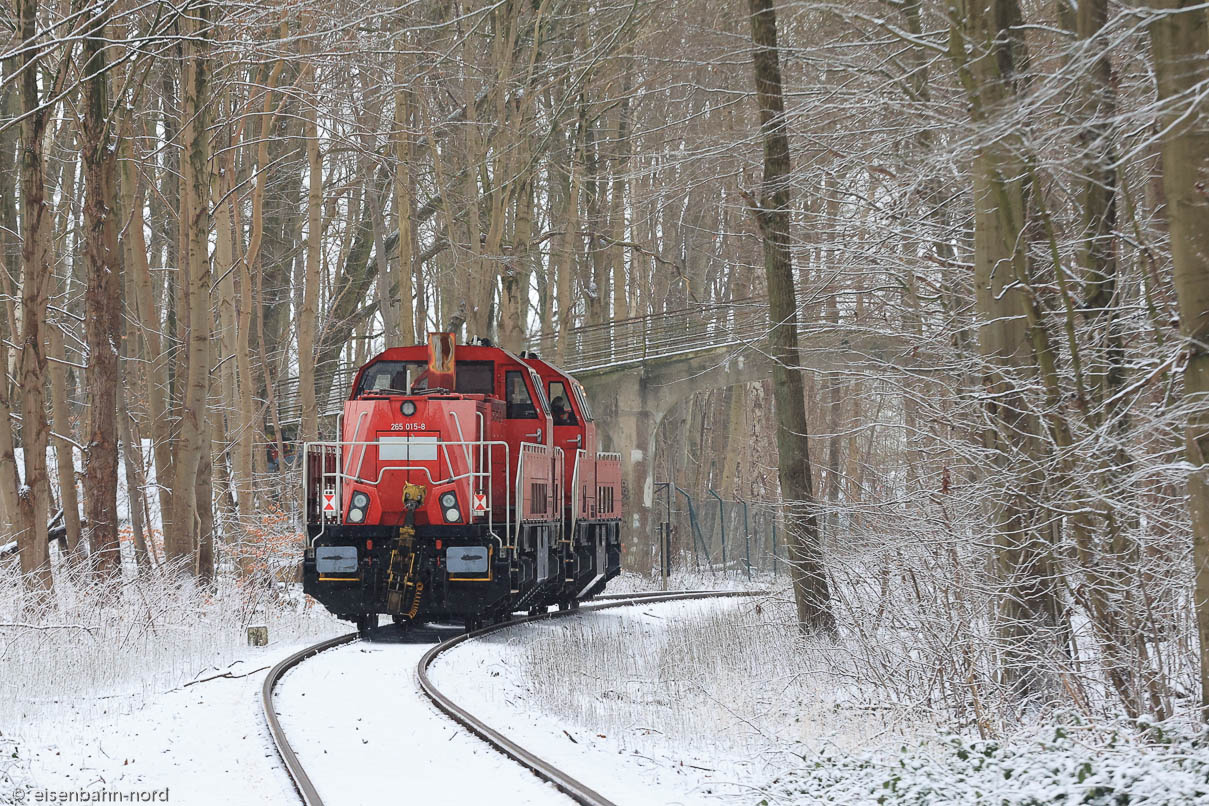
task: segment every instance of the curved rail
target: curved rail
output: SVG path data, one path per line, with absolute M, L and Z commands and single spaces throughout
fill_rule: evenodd
M 261 694 L 263 709 L 268 727 L 276 748 L 304 804 L 308 806 L 323 806 L 323 802 L 286 737 L 278 719 L 273 703 L 273 691 L 280 678 L 288 671 L 307 659 L 323 651 L 351 642 L 359 636 L 354 632 L 327 640 L 306 648 L 284 659 L 272 667 L 265 679 Z
M 524 623 L 551 619 L 612 608 L 659 602 L 737 596 L 765 595 L 766 591 L 683 591 L 646 593 L 606 594 L 594 598 L 605 603 L 574 610 L 563 610 L 537 615 L 521 617 L 466 633 L 436 645 L 423 655 L 417 666 L 417 677 L 422 693 L 444 713 L 505 755 L 513 759 L 584 806 L 616 806 L 614 802 L 504 736 L 454 702 L 434 685 L 427 674 L 428 667 L 440 655 L 467 640 Z M 273 704 L 274 689 L 284 674 L 304 661 L 324 651 L 349 643 L 358 638 L 359 634 L 355 632 L 326 640 L 296 652 L 273 666 L 264 680 L 261 696 L 266 722 L 276 748 L 305 806 L 323 806 L 323 802 L 284 733 Z
M 541 779 L 549 782 L 582 806 L 618 806 L 615 803 L 554 765 L 531 752 L 497 731 L 460 706 L 435 686 L 428 675 L 428 669 L 436 658 L 467 640 L 523 623 L 563 617 L 580 612 L 591 612 L 619 607 L 671 601 L 737 596 L 766 595 L 765 591 L 701 591 L 692 592 L 662 593 L 650 595 L 637 594 L 582 610 L 567 610 L 520 618 L 458 636 L 435 646 L 422 657 L 417 666 L 417 678 L 422 691 L 441 711 L 499 751 L 527 768 Z

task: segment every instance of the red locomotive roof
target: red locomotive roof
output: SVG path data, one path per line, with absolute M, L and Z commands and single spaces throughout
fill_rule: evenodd
M 478 345 L 458 344 L 455 351 L 455 361 L 460 362 L 476 362 L 491 361 L 501 366 L 529 369 L 529 365 L 513 353 L 499 347 Z M 376 355 L 360 368 L 351 385 L 348 399 L 355 399 L 363 376 L 367 369 L 381 361 L 427 362 L 429 358 L 429 347 L 425 344 L 390 348 Z

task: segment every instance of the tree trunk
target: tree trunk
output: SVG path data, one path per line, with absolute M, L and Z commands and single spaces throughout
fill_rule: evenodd
M 207 237 L 209 229 L 209 173 L 208 120 L 210 4 L 204 3 L 196 9 L 194 36 L 185 46 L 183 116 L 186 122 L 183 132 L 184 153 L 181 168 L 182 241 L 187 248 L 182 260 L 184 279 L 181 290 L 184 303 L 182 310 L 186 321 L 184 370 L 185 378 L 179 439 L 174 463 L 173 496 L 175 505 L 172 534 L 165 534 L 165 550 L 169 560 L 181 563 L 181 570 L 186 573 L 194 571 L 192 557 L 199 506 L 211 507 L 212 501 L 200 499 L 197 471 L 202 452 L 210 450 L 205 438 L 209 372 L 210 322 L 210 275 Z
M 145 433 L 151 437 L 153 458 L 156 475 L 161 527 L 167 532 L 172 508 L 170 482 L 173 477 L 170 438 L 172 426 L 168 413 L 170 396 L 168 371 L 169 357 L 163 347 L 160 309 L 149 262 L 144 232 L 145 193 L 132 154 L 128 152 L 122 165 L 123 177 L 124 208 L 130 211 L 131 218 L 126 230 L 130 260 L 128 268 L 134 271 L 132 289 L 137 308 L 146 390 L 148 429 Z M 147 525 L 149 534 L 155 527 L 150 521 Z M 132 149 L 132 143 L 126 140 L 124 147 Z
M 1186 435 L 1186 458 L 1192 469 L 1188 479 L 1189 507 L 1192 521 L 1195 586 L 1194 596 L 1201 665 L 1201 717 L 1209 721 L 1209 463 L 1209 260 L 1209 201 L 1203 189 L 1209 178 L 1209 136 L 1205 122 L 1209 112 L 1201 90 L 1209 78 L 1209 33 L 1204 9 L 1184 0 L 1161 0 L 1155 5 L 1166 12 L 1149 26 L 1160 108 L 1159 131 L 1164 132 L 1162 143 L 1163 181 L 1181 329 L 1189 351 L 1184 373 L 1185 394 L 1191 406 Z
M 105 46 L 108 6 L 98 6 L 101 10 L 84 41 L 85 96 L 82 146 L 86 188 L 84 249 L 87 272 L 86 311 L 86 339 L 89 349 L 87 376 L 89 411 L 89 436 L 83 480 L 88 538 L 94 568 L 103 579 L 120 579 L 121 563 L 117 511 L 117 477 L 118 455 L 116 412 L 122 295 L 116 187 L 117 163 L 112 137 Z
M 55 443 L 57 472 L 60 491 L 60 502 L 64 511 L 64 524 L 69 555 L 75 556 L 84 550 L 80 545 L 81 533 L 81 524 L 74 457 L 74 447 L 68 439 L 57 438 Z M 66 367 L 61 363 L 52 361 L 47 364 L 50 377 L 52 417 L 55 431 L 63 437 L 70 437 L 72 433 L 71 422 L 68 405 L 67 374 Z M 65 359 L 62 331 L 59 327 L 51 327 L 50 334 L 51 357 L 61 361 Z
M 974 247 L 976 306 L 982 319 L 979 344 L 984 363 L 982 383 L 989 426 L 983 434 L 984 446 L 993 452 L 1003 473 L 1019 472 L 999 499 L 991 503 L 994 538 L 993 566 L 1000 580 L 996 627 L 999 638 L 1001 680 L 1020 698 L 1039 693 L 1043 673 L 1053 668 L 1041 662 L 1054 652 L 1060 619 L 1050 529 L 1039 524 L 1037 511 L 1045 482 L 1040 421 L 1030 410 L 1017 378 L 1037 374 L 1029 337 L 1044 335 L 1027 327 L 1031 303 L 1025 285 L 1032 275 L 1027 236 L 1031 186 L 1020 134 L 1014 127 L 1006 135 L 984 138 L 973 163 Z M 950 54 L 968 95 L 973 123 L 979 127 L 1006 126 L 994 115 L 1010 116 L 1027 75 L 1028 56 L 1020 29 L 1021 12 L 1016 0 L 992 0 L 989 8 L 971 0 L 951 22 Z M 1021 471 L 1011 461 L 1012 456 L 1029 457 Z
M 314 97 L 304 104 L 306 115 L 304 130 L 308 171 L 307 230 L 305 270 L 302 305 L 297 324 L 298 346 L 298 384 L 301 414 L 301 440 L 306 443 L 318 439 L 318 413 L 315 384 L 315 332 L 318 316 L 319 287 L 322 267 L 322 165 L 319 140 L 316 105 L 319 101 L 316 76 L 317 64 L 312 62 L 303 68 L 310 77 L 309 83 Z M 305 39 L 306 52 L 310 49 L 309 41 Z
M 400 46 L 395 65 L 395 79 L 396 83 L 394 128 L 397 164 L 395 187 L 395 211 L 398 234 L 397 258 L 399 286 L 398 295 L 400 306 L 400 334 L 405 344 L 416 344 L 424 341 L 424 321 L 417 321 L 415 305 L 413 301 L 413 277 L 419 267 L 415 260 L 415 198 L 413 190 L 412 169 L 413 152 L 411 126 L 412 91 L 404 82 L 408 74 L 408 61 L 404 55 L 404 48 Z
M 44 386 L 46 371 L 43 330 L 53 269 L 51 251 L 51 208 L 45 196 L 45 172 L 43 143 L 50 106 L 42 107 L 38 83 L 38 48 L 33 46 L 37 32 L 37 1 L 22 0 L 18 4 L 19 40 L 30 44 L 22 55 L 22 111 L 26 116 L 22 124 L 21 215 L 23 247 L 22 254 L 21 312 L 22 316 L 20 375 L 23 456 L 25 473 L 18 510 L 17 536 L 22 570 L 28 588 L 49 590 L 52 584 L 47 531 L 49 515 L 49 486 L 46 457 L 49 430 L 46 418 Z
M 832 633 L 835 629 L 828 580 L 825 572 L 809 458 L 809 445 L 802 374 L 799 368 L 796 297 L 790 246 L 790 154 L 778 53 L 776 17 L 772 0 L 749 0 L 755 83 L 764 151 L 764 173 L 759 200 L 754 211 L 762 241 L 771 320 L 770 351 L 775 361 L 773 371 L 779 452 L 779 473 L 786 538 L 800 629 L 809 633 Z

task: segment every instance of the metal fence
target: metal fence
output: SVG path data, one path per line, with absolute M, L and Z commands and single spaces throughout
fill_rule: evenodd
M 655 567 L 660 567 L 660 540 L 667 539 L 669 570 L 673 574 L 680 570 L 708 571 L 717 574 L 738 574 L 750 577 L 754 574 L 771 573 L 775 576 L 787 571 L 777 503 L 724 498 L 711 488 L 704 496 L 695 496 L 673 483 L 657 483 L 655 507 L 656 538 L 652 545 L 656 550 Z

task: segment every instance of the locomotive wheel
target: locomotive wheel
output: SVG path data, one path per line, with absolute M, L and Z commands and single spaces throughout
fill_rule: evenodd
M 467 617 L 465 621 L 465 631 L 468 633 L 472 632 L 478 629 L 482 626 L 482 620 L 476 617 Z
M 414 622 L 405 616 L 401 615 L 393 615 L 392 618 L 393 623 L 401 630 L 405 631 L 409 630 L 414 626 Z
M 357 616 L 356 624 L 358 633 L 363 638 L 367 637 L 370 629 L 377 626 L 377 614 L 362 613 Z
M 527 613 L 531 616 L 543 615 L 548 612 L 548 608 L 545 605 L 541 606 L 531 607 Z

